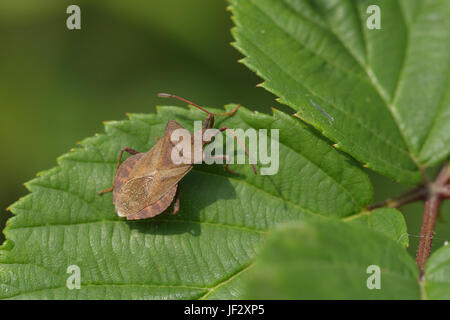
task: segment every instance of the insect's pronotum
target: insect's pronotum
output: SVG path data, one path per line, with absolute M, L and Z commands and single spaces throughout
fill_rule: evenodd
M 112 187 L 99 192 L 99 195 L 113 191 L 113 202 L 117 214 L 130 220 L 136 220 L 154 217 L 164 212 L 175 199 L 172 214 L 176 214 L 180 209 L 179 189 L 178 182 L 193 168 L 194 162 L 193 158 L 187 163 L 176 164 L 172 161 L 171 154 L 175 144 L 171 139 L 171 135 L 175 130 L 184 128 L 175 121 L 171 120 L 167 122 L 163 137 L 147 152 L 140 152 L 128 147 L 121 148 Z M 231 116 L 238 110 L 239 104 L 229 113 L 212 113 L 192 102 L 172 94 L 161 93 L 157 96 L 165 98 L 174 98 L 196 107 L 207 114 L 202 126 L 202 138 L 205 130 L 213 128 L 215 116 Z M 124 152 L 131 154 L 129 158 L 121 164 L 121 160 Z M 212 138 L 208 140 L 202 140 L 202 147 L 211 142 Z M 226 127 L 220 127 L 219 133 L 230 129 Z M 192 134 L 190 144 L 194 145 L 194 138 Z M 257 172 L 255 166 L 252 164 L 255 175 Z M 226 164 L 225 169 L 233 173 Z M 244 148 L 245 153 L 250 158 L 248 151 Z

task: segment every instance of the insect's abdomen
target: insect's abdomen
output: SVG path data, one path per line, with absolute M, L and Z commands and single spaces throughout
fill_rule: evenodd
M 152 182 L 152 178 L 147 176 L 148 177 L 141 177 L 132 179 L 126 182 L 119 191 L 116 197 L 116 210 L 119 216 L 127 216 L 138 212 L 144 208 L 149 205 L 151 186 Z

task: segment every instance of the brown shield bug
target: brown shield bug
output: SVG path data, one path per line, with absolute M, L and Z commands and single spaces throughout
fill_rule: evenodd
M 171 155 L 176 144 L 171 139 L 172 133 L 178 129 L 185 129 L 175 121 L 169 120 L 166 126 L 164 136 L 147 152 L 140 152 L 127 147 L 122 148 L 119 155 L 112 187 L 99 192 L 99 195 L 113 191 L 113 204 L 118 215 L 129 220 L 137 220 L 151 218 L 161 214 L 175 201 L 172 214 L 176 214 L 179 210 L 180 204 L 178 182 L 193 168 L 194 162 L 193 156 L 185 163 L 175 164 L 172 160 Z M 208 117 L 203 121 L 202 130 L 202 147 L 211 142 L 212 138 L 206 141 L 203 138 L 205 130 L 213 128 L 215 116 L 231 116 L 238 110 L 239 104 L 229 113 L 212 113 L 192 102 L 172 94 L 160 93 L 158 97 L 169 98 L 174 98 L 193 106 L 206 113 Z M 121 160 L 124 152 L 131 154 L 129 158 L 121 164 Z M 225 127 L 217 129 L 221 132 L 231 129 Z M 193 135 L 189 142 L 193 147 L 194 141 Z M 225 169 L 233 174 L 226 163 Z M 256 167 L 252 164 L 254 173 L 257 174 Z M 247 156 L 250 160 L 250 155 L 244 147 Z M 233 136 L 239 141 L 237 137 Z

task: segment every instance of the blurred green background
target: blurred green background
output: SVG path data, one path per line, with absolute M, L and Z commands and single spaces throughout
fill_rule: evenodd
M 272 95 L 254 86 L 262 80 L 236 61 L 242 56 L 230 46 L 232 25 L 226 2 L 222 0 L 175 0 L 93 1 L 29 0 L 1 0 L 0 5 L 0 97 L 1 113 L 0 122 L 2 155 L 0 170 L 1 178 L 0 229 L 10 214 L 4 209 L 27 192 L 22 184 L 34 177 L 36 173 L 56 165 L 56 157 L 68 151 L 76 142 L 103 130 L 102 120 L 119 120 L 125 118 L 124 112 L 153 112 L 155 105 L 169 103 L 156 97 L 157 92 L 173 92 L 206 106 L 219 107 L 231 102 L 240 103 L 249 108 L 267 112 L 273 107 L 290 110 L 283 106 L 277 105 Z M 409 231 L 412 235 L 410 250 L 414 255 L 419 239 L 422 204 L 414 204 L 405 208 Z M 406 189 L 381 176 L 371 173 L 378 201 Z M 81 30 L 67 30 L 66 25 L 66 7 L 75 3 L 81 7 Z M 450 226 L 446 223 L 439 223 L 436 234 L 435 249 L 450 237 Z M 448 203 L 442 212 L 449 211 Z

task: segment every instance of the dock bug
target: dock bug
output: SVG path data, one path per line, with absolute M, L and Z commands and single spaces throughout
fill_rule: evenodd
M 163 213 L 171 204 L 175 198 L 172 214 L 176 214 L 179 210 L 180 205 L 179 194 L 179 181 L 193 168 L 194 158 L 190 155 L 191 162 L 175 164 L 172 160 L 171 155 L 176 144 L 171 139 L 172 133 L 178 129 L 184 129 L 180 124 L 170 119 L 167 123 L 163 137 L 147 152 L 140 152 L 128 147 L 122 148 L 117 162 L 115 174 L 111 188 L 100 191 L 99 195 L 113 191 L 113 202 L 115 210 L 120 217 L 124 217 L 128 220 L 137 220 L 151 218 Z M 238 110 L 239 104 L 229 113 L 212 113 L 192 102 L 172 94 L 160 93 L 158 97 L 169 98 L 174 98 L 196 107 L 208 115 L 203 122 L 202 129 L 202 147 L 211 142 L 212 138 L 206 141 L 203 138 L 205 130 L 213 128 L 215 116 L 231 116 Z M 121 164 L 121 160 L 124 152 L 132 155 Z M 231 129 L 227 127 L 218 128 L 219 133 Z M 194 145 L 194 135 L 190 135 L 190 141 L 192 148 Z M 256 167 L 252 164 L 254 174 L 257 174 Z M 250 156 L 244 145 L 244 150 L 250 160 Z M 225 169 L 233 174 L 226 163 Z M 237 137 L 233 135 L 235 139 L 239 141 Z

